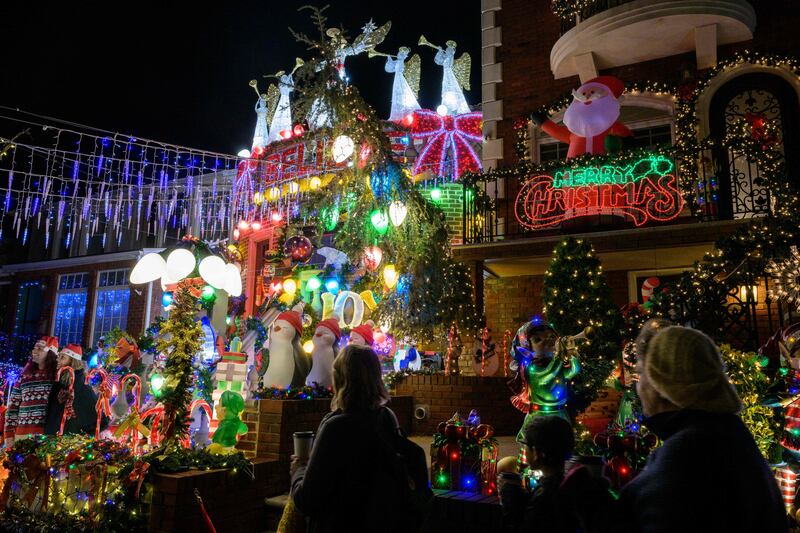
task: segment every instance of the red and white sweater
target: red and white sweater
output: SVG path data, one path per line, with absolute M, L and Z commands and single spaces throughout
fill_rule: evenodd
M 5 420 L 4 431 L 4 438 L 19 437 L 43 433 L 49 397 L 53 382 L 47 379 L 46 374 L 42 371 L 37 370 L 32 373 L 24 375 L 20 378 L 19 382 L 14 385 L 10 394 Z

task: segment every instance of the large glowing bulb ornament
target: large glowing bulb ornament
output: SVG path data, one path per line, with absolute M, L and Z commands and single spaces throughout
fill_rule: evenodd
M 159 397 L 162 391 L 163 386 L 165 381 L 165 379 L 161 374 L 155 373 L 150 377 L 150 385 L 151 389 L 156 397 Z
M 316 291 L 317 290 L 321 287 L 322 283 L 320 279 L 315 276 L 313 276 L 307 280 L 307 288 L 312 291 Z
M 381 263 L 383 255 L 382 251 L 379 247 L 375 246 L 369 246 L 364 249 L 363 259 L 365 267 L 370 271 L 375 271 Z
M 298 183 L 293 181 L 289 183 L 288 188 L 290 194 L 295 194 L 299 192 L 300 187 Z
M 253 202 L 256 206 L 260 206 L 263 203 L 264 199 L 264 194 L 261 192 L 255 192 L 253 196 Z
M 439 204 L 437 203 L 441 202 L 442 196 L 442 191 L 439 187 L 434 187 L 430 192 L 430 198 L 432 202 Z
M 225 266 L 227 280 L 224 289 L 231 297 L 239 297 L 242 293 L 242 288 L 241 273 L 239 269 L 236 265 L 229 263 Z
M 223 289 L 227 286 L 229 279 L 228 272 L 226 268 L 226 264 L 223 259 L 215 255 L 211 255 L 200 261 L 199 268 L 200 276 L 211 286 L 218 289 Z
M 388 230 L 389 222 L 389 218 L 383 210 L 377 209 L 370 214 L 370 220 L 373 227 L 380 235 L 384 235 Z
M 297 283 L 294 279 L 290 278 L 283 281 L 283 289 L 286 294 L 293 295 L 297 292 Z
M 190 250 L 183 248 L 179 248 L 172 251 L 167 258 L 166 265 L 166 272 L 170 279 L 178 281 L 190 275 L 195 268 L 196 263 L 194 254 Z
M 280 190 L 281 189 L 276 186 L 274 186 L 269 189 L 268 194 L 267 196 L 270 201 L 274 201 L 278 199 L 280 196 Z
M 398 228 L 404 221 L 407 215 L 407 208 L 403 202 L 399 201 L 395 201 L 390 204 L 389 209 L 389 216 L 393 225 Z
M 448 115 L 448 108 L 445 104 L 440 104 L 436 109 L 437 114 L 441 115 L 439 116 L 444 116 Z
M 141 284 L 150 282 L 161 278 L 166 272 L 166 263 L 159 253 L 148 253 L 139 260 L 132 271 L 130 277 L 131 284 Z
M 355 147 L 354 141 L 348 135 L 341 135 L 336 137 L 333 143 L 332 150 L 332 154 L 333 160 L 337 163 L 342 163 L 353 154 Z
M 309 341 L 304 342 L 302 346 L 303 349 L 306 353 L 311 354 L 313 350 L 314 346 L 312 340 L 307 340 Z
M 396 270 L 395 265 L 391 264 L 387 264 L 383 270 L 383 275 L 385 286 L 391 289 L 395 287 L 397 283 L 399 276 Z
M 320 178 L 318 177 L 312 177 L 309 182 L 309 186 L 310 190 L 315 191 L 319 189 L 321 187 L 322 183 Z

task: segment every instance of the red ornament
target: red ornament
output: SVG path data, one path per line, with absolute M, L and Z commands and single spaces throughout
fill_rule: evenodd
M 285 140 L 291 138 L 292 136 L 292 131 L 291 129 L 287 129 L 285 130 L 281 130 L 279 133 L 280 137 Z
M 481 168 L 481 161 L 469 142 L 482 143 L 482 112 L 472 112 L 454 116 L 450 115 L 442 116 L 435 112 L 427 110 L 418 110 L 412 116 L 412 136 L 416 139 L 423 139 L 427 141 L 416 162 L 414 168 L 414 175 L 429 169 L 437 176 L 443 176 L 446 171 L 446 162 L 450 159 L 454 161 L 453 180 L 467 172 L 478 172 Z
M 308 261 L 312 256 L 314 252 L 314 248 L 311 242 L 306 236 L 297 235 L 287 239 L 284 244 L 284 253 L 294 261 L 304 263 Z
M 363 261 L 365 266 L 370 272 L 375 271 L 378 267 L 382 260 L 383 252 L 379 247 L 375 246 L 369 246 L 364 249 Z
M 365 142 L 361 146 L 359 151 L 358 166 L 359 169 L 364 169 L 372 153 L 372 150 L 369 144 Z
M 293 128 L 293 134 L 296 136 L 301 136 L 305 133 L 305 129 L 303 125 L 301 124 L 295 124 Z

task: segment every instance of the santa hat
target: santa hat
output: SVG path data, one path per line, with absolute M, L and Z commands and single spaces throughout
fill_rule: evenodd
M 298 335 L 302 335 L 303 327 L 301 314 L 298 312 L 293 310 L 291 311 L 286 311 L 281 313 L 277 316 L 276 321 L 281 320 L 288 322 L 296 331 Z
M 624 91 L 624 85 L 621 80 L 613 76 L 603 75 L 605 76 L 599 76 L 585 82 L 584 85 L 591 83 L 600 84 L 608 88 L 611 93 L 618 99 Z
M 53 351 L 54 353 L 58 353 L 59 346 L 59 342 L 58 337 L 52 336 L 43 336 L 36 344 L 42 346 L 46 350 Z
M 373 327 L 371 323 L 367 322 L 356 327 L 352 329 L 351 333 L 357 333 L 364 339 L 368 346 L 372 345 L 374 341 L 373 332 Z
M 67 355 L 75 360 L 82 361 L 83 354 L 82 353 L 82 347 L 79 345 L 73 344 L 69 344 L 64 348 L 59 353 Z
M 337 341 L 341 338 L 341 331 L 339 326 L 338 319 L 334 318 L 329 318 L 319 322 L 317 325 L 317 328 L 323 327 L 329 330 L 335 337 Z

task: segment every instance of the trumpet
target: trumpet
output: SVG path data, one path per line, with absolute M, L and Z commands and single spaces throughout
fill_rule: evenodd
M 254 79 L 249 81 L 249 86 L 253 88 L 256 93 L 259 97 L 260 98 L 264 98 L 267 96 L 260 93 L 259 93 L 257 84 L 257 80 Z
M 397 56 L 390 55 L 392 54 L 382 53 L 377 51 L 373 49 L 369 49 L 368 52 L 368 57 L 371 58 L 380 56 L 394 59 Z
M 417 45 L 421 45 L 428 46 L 441 51 L 442 47 L 436 45 L 427 40 L 424 35 L 421 35 Z
M 290 74 L 294 74 L 298 69 L 304 65 L 304 61 L 301 58 L 297 57 L 295 66 L 292 70 Z

